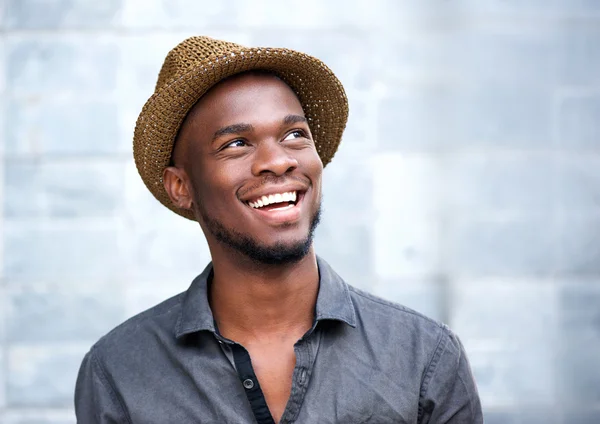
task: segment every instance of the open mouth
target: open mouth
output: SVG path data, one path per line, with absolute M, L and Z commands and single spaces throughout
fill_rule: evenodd
M 247 202 L 250 207 L 256 209 L 264 211 L 282 211 L 293 208 L 301 199 L 302 194 L 295 191 L 290 192 L 276 193 L 267 196 L 263 196 L 252 201 Z

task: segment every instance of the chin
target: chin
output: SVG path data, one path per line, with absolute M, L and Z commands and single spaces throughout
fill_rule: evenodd
M 297 263 L 309 254 L 312 246 L 312 242 L 304 241 L 306 242 L 284 245 L 274 245 L 268 248 L 256 249 L 251 252 L 245 252 L 247 256 L 253 260 L 262 264 L 277 265 L 283 265 Z
M 206 214 L 202 214 L 203 221 L 207 231 L 220 243 L 225 247 L 239 253 L 253 261 L 262 264 L 283 265 L 298 262 L 306 256 L 311 250 L 314 231 L 320 220 L 321 211 L 320 206 L 313 215 L 309 225 L 296 223 L 281 224 L 290 227 L 287 231 L 279 226 L 279 230 L 262 229 L 263 235 L 265 231 L 276 231 L 273 235 L 276 239 L 267 239 L 253 235 L 255 231 L 243 232 L 233 228 L 229 228 L 217 219 L 212 218 Z

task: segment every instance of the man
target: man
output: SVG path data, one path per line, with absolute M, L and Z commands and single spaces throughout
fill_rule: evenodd
M 134 137 L 134 156 L 142 179 L 158 200 L 178 214 L 198 222 L 208 242 L 212 260 L 187 291 L 125 322 L 96 343 L 85 357 L 77 381 L 75 404 L 78 423 L 316 423 L 482 423 L 481 407 L 464 349 L 448 328 L 406 308 L 359 291 L 346 284 L 313 250 L 312 237 L 320 215 L 322 170 L 335 153 L 348 117 L 347 99 L 339 81 L 327 67 L 315 58 L 291 50 L 249 48 L 204 37 L 191 37 L 170 51 L 160 72 L 156 89 L 139 116 Z

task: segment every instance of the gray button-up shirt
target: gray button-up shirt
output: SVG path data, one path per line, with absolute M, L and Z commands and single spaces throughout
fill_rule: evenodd
M 320 284 L 313 327 L 295 346 L 296 359 L 290 397 L 280 423 L 324 424 L 329 423 L 478 424 L 483 422 L 480 401 L 466 355 L 460 341 L 447 327 L 403 306 L 383 300 L 348 285 L 319 257 Z M 218 333 L 208 301 L 207 288 L 212 269 L 210 264 L 193 282 L 188 290 L 126 321 L 97 342 L 83 360 L 75 391 L 75 405 L 78 424 L 109 423 L 164 424 L 210 423 L 221 424 L 255 423 L 257 419 L 247 391 L 255 390 L 252 378 L 242 378 L 230 349 L 241 347 L 226 342 Z

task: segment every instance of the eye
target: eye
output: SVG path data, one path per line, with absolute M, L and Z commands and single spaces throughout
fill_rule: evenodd
M 284 140 L 288 140 L 300 138 L 307 138 L 306 134 L 302 131 L 300 130 L 295 130 L 291 132 L 284 138 Z
M 237 139 L 228 143 L 223 146 L 223 149 L 233 147 L 243 147 L 247 145 L 247 144 L 244 140 L 238 139 Z

